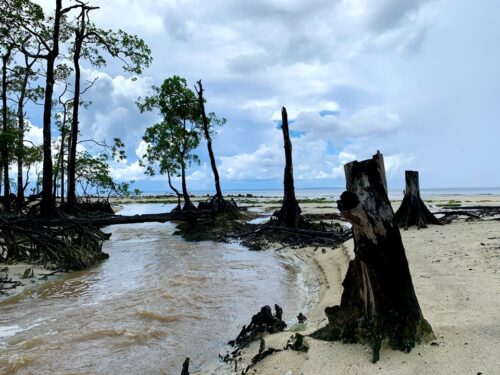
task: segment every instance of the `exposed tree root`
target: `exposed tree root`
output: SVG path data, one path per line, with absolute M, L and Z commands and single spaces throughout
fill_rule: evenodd
M 241 217 L 240 211 L 235 201 L 232 199 L 229 201 L 222 197 L 214 195 L 208 201 L 199 203 L 198 208 L 199 210 L 208 211 L 212 215 L 224 215 L 230 218 L 236 219 Z
M 261 338 L 266 334 L 271 334 L 283 331 L 287 326 L 285 322 L 282 319 L 283 309 L 279 306 L 275 304 L 275 314 L 273 314 L 270 306 L 267 305 L 262 307 L 260 311 L 252 317 L 251 321 L 248 325 L 243 327 L 236 339 L 229 342 L 228 344 L 237 347 L 241 349 L 247 347 L 252 342 Z
M 479 220 L 500 220 L 500 206 L 460 206 L 458 207 L 453 207 L 453 209 L 447 209 L 433 213 L 436 215 L 443 215 L 438 219 L 442 222 L 446 224 L 453 222 L 453 221 L 464 217 L 467 217 L 466 221 Z
M 22 261 L 35 264 L 41 264 L 45 266 L 62 267 L 66 269 L 78 270 L 86 268 L 108 257 L 109 256 L 101 251 L 103 242 L 108 239 L 110 235 L 91 225 L 81 225 L 70 220 L 60 220 L 58 224 L 54 225 L 49 221 L 28 218 L 9 220 L 3 217 L 0 220 L 0 247 L 3 259 Z
M 353 236 L 351 230 L 344 227 L 338 224 L 330 224 L 323 223 L 315 224 L 307 222 L 308 229 L 292 228 L 276 225 L 273 220 L 265 224 L 248 226 L 248 229 L 252 228 L 253 230 L 227 235 L 229 237 L 242 239 L 242 244 L 248 247 L 252 250 L 260 250 L 268 248 L 277 243 L 294 248 L 298 247 L 313 246 L 328 246 L 333 248 L 338 246 Z

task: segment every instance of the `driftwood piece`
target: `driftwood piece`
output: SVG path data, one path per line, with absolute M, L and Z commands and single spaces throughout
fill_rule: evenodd
M 287 112 L 285 106 L 282 109 L 282 129 L 284 141 L 285 158 L 284 181 L 284 196 L 282 206 L 277 215 L 278 221 L 279 224 L 291 228 L 296 228 L 301 227 L 303 223 L 303 219 L 301 215 L 301 211 L 295 195 L 292 156 L 292 144 L 290 138 L 288 124 Z
M 405 178 L 406 186 L 404 198 L 400 206 L 395 215 L 395 219 L 401 228 L 408 229 L 408 227 L 415 225 L 419 228 L 426 228 L 428 224 L 442 225 L 442 223 L 431 213 L 422 200 L 420 196 L 418 171 L 405 171 Z
M 394 214 L 387 194 L 382 154 L 378 153 L 371 159 L 360 162 L 355 161 L 345 165 L 347 191 L 342 194 L 338 204 L 339 211 L 352 223 L 355 248 L 355 259 L 350 262 L 343 284 L 344 289 L 340 305 L 325 309 L 329 322 L 327 326 L 315 332 L 312 337 L 331 341 L 340 340 L 347 342 L 369 342 L 373 351 L 372 362 L 378 361 L 380 348 L 383 340 L 387 340 L 391 348 L 408 352 L 419 342 L 425 338 L 432 337 L 432 329 L 423 316 L 415 293 L 399 229 L 394 220 Z

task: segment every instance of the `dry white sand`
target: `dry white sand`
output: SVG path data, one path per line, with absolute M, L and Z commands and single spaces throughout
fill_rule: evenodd
M 370 348 L 358 344 L 331 343 L 305 338 L 310 347 L 309 353 L 300 353 L 288 350 L 270 356 L 255 366 L 249 373 L 272 375 L 315 374 L 500 374 L 500 283 L 499 271 L 500 239 L 500 221 L 478 222 L 461 222 L 443 226 L 432 226 L 426 229 L 401 231 L 415 288 L 424 316 L 432 325 L 436 338 L 433 345 L 427 343 L 418 345 L 408 354 L 382 347 L 380 361 L 372 365 Z M 314 252 L 312 248 L 300 250 L 299 255 L 319 270 L 317 277 L 322 286 L 321 302 L 307 313 L 308 325 L 303 334 L 309 334 L 326 323 L 324 307 L 339 304 L 342 291 L 341 283 L 347 269 L 348 261 L 354 256 L 352 239 L 341 249 Z M 283 348 L 292 331 L 266 337 L 266 347 Z M 254 343 L 243 353 L 247 365 L 258 350 L 258 344 Z

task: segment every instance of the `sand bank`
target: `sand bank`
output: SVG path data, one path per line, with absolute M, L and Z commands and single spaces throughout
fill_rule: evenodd
M 500 237 L 500 223 L 496 221 L 460 222 L 444 226 L 434 226 L 420 230 L 413 229 L 401 231 L 417 295 L 424 315 L 433 327 L 436 338 L 433 342 L 419 345 L 408 354 L 392 350 L 387 347 L 382 347 L 379 363 L 371 364 L 371 350 L 359 344 L 348 344 L 323 342 L 307 338 L 310 349 L 308 353 L 286 351 L 275 354 L 261 361 L 250 373 L 271 375 L 312 374 L 475 374 L 495 374 L 500 367 L 500 281 L 499 273 Z M 350 240 L 340 249 L 322 251 L 309 248 L 300 250 L 297 254 L 307 261 L 312 268 L 321 271 L 316 273 L 317 283 L 321 285 L 320 302 L 306 313 L 308 324 L 301 334 L 308 334 L 327 323 L 323 308 L 340 303 L 342 284 L 349 260 L 353 258 L 353 241 Z M 290 331 L 266 337 L 267 347 L 283 348 L 293 332 Z M 246 363 L 258 352 L 258 344 L 255 343 L 243 352 Z
M 41 266 L 30 265 L 25 263 L 8 264 L 0 263 L 0 277 L 9 279 L 9 283 L 2 284 L 5 289 L 1 289 L 0 298 L 0 302 L 6 299 L 20 294 L 29 289 L 33 289 L 46 282 L 60 277 L 61 273 L 46 269 Z M 10 287 L 16 285 L 13 289 Z

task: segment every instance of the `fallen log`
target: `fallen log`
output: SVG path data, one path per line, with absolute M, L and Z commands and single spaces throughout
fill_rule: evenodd
M 100 227 L 118 224 L 129 224 L 153 222 L 158 222 L 163 223 L 169 221 L 191 221 L 205 217 L 209 217 L 209 212 L 199 211 L 194 212 L 189 211 L 185 212 L 179 212 L 155 214 L 148 214 L 128 216 L 122 215 L 107 215 L 92 217 L 93 216 L 83 217 L 74 217 L 64 216 L 48 219 L 44 219 L 36 217 L 18 218 L 11 219 L 3 218 L 4 223 L 6 223 L 21 226 L 30 223 L 56 227 L 60 225 L 67 225 L 71 224 L 84 225 L 90 225 L 96 227 Z

